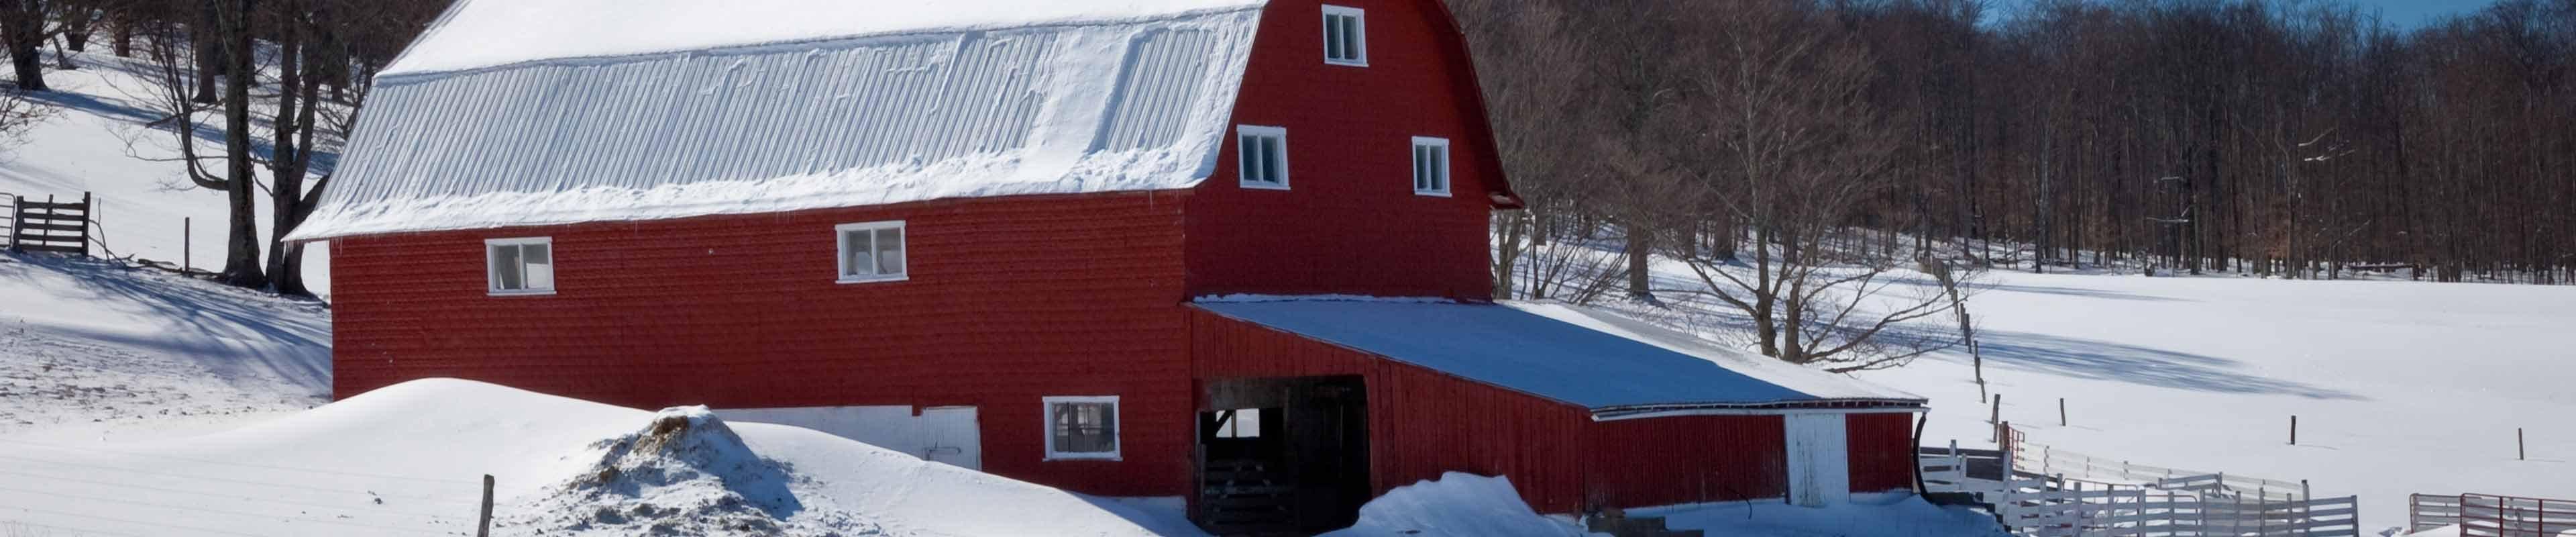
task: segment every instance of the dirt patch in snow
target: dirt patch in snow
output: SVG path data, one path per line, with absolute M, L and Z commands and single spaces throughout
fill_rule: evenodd
M 592 444 L 597 461 L 581 474 L 547 488 L 528 506 L 530 514 L 509 518 L 516 532 L 552 535 L 770 535 L 822 537 L 884 535 L 881 524 L 839 509 L 813 492 L 810 480 L 796 475 L 788 464 L 758 456 L 720 419 L 703 406 L 667 408 L 657 414 L 643 430 Z

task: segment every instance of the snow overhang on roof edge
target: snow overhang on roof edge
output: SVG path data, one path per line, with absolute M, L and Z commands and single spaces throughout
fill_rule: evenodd
M 1593 421 L 1611 421 L 1689 416 L 1732 415 L 1850 414 L 1865 413 L 1917 413 L 1928 412 L 1927 401 L 1892 399 L 1844 399 L 1838 400 L 1753 405 L 1737 404 L 1715 404 L 1701 405 L 1679 404 L 1636 405 L 1590 409 Z

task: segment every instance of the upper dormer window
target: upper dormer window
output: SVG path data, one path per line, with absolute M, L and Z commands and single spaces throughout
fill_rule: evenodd
M 1416 137 L 1412 139 L 1413 169 L 1413 189 L 1416 194 L 1421 195 L 1446 197 L 1450 195 L 1450 143 L 1446 138 Z
M 1322 8 L 1325 46 L 1325 60 L 1327 64 L 1361 67 L 1367 67 L 1367 53 L 1365 13 L 1362 9 L 1324 4 Z

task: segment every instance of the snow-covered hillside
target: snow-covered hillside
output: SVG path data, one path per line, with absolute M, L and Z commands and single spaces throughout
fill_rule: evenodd
M 92 436 L 136 429 L 169 429 L 172 417 L 191 423 L 221 424 L 249 416 L 308 408 L 326 402 L 330 388 L 329 313 L 318 303 L 282 299 L 109 262 L 52 257 L 0 255 L 0 437 L 42 429 L 61 436 L 68 429 Z
M 54 108 L 53 116 L 24 135 L 28 143 L 0 153 L 0 192 L 35 199 L 77 200 L 85 191 L 96 197 L 94 238 L 111 254 L 180 264 L 184 252 L 198 268 L 222 268 L 228 211 L 223 192 L 198 188 L 189 183 L 176 153 L 174 139 L 165 131 L 144 128 L 162 117 L 148 105 L 150 66 L 141 60 L 121 58 L 95 50 L 70 54 L 81 70 L 48 70 L 46 79 L 55 91 L 27 95 Z M 317 243 L 307 248 L 305 267 L 309 287 L 317 294 L 328 296 L 328 245 Z M 204 130 L 197 139 L 203 150 L 220 154 L 223 140 L 220 130 Z M 257 199 L 261 244 L 268 238 L 268 205 L 264 190 Z M 336 160 L 335 153 L 316 157 L 317 174 L 327 172 Z M 274 84 L 253 90 L 256 101 L 274 100 Z M 267 136 L 264 130 L 255 137 L 257 150 L 265 152 Z M 327 141 L 316 151 L 335 152 L 336 142 Z
M 2153 278 L 2129 275 L 2042 275 L 2002 271 L 1989 276 L 1991 289 L 1970 299 L 1981 333 L 1991 391 L 2003 395 L 2002 418 L 2029 432 L 2028 441 L 2114 460 L 2283 480 L 2310 480 L 2318 496 L 2358 495 L 2364 528 L 2404 525 L 2408 493 L 2473 493 L 2576 498 L 2576 442 L 2576 348 L 2567 334 L 2576 324 L 2576 287 L 2364 281 L 2289 281 L 2231 277 Z M 1918 361 L 1906 368 L 1862 373 L 1859 377 L 1931 398 L 1928 445 L 1958 439 L 1964 447 L 1990 447 L 1986 414 L 1964 352 L 1949 352 Z M 2516 427 L 2524 427 L 2530 460 L 2516 460 Z M 2298 415 L 2298 445 L 2289 445 L 2289 421 Z M 2067 426 L 2059 426 L 2058 398 L 2066 399 Z

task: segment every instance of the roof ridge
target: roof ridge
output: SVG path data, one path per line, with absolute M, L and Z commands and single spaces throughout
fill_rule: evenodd
M 401 71 L 404 57 L 398 56 L 387 70 L 376 77 L 377 85 L 401 85 L 495 72 L 509 71 L 533 67 L 609 65 L 640 62 L 685 55 L 747 55 L 782 52 L 778 49 L 832 45 L 831 50 L 857 48 L 905 38 L 955 35 L 960 36 L 1001 31 L 1038 30 L 1111 25 L 1132 25 L 1174 21 L 1262 9 L 1267 3 L 1263 0 L 1234 6 L 1194 9 L 1147 15 L 1069 19 L 1021 24 L 993 24 L 944 26 L 794 39 L 785 39 L 626 53 L 579 55 L 539 58 L 473 67 Z M 417 38 L 412 46 L 406 47 L 405 56 L 420 43 L 429 41 L 449 22 L 443 14 L 437 24 Z

